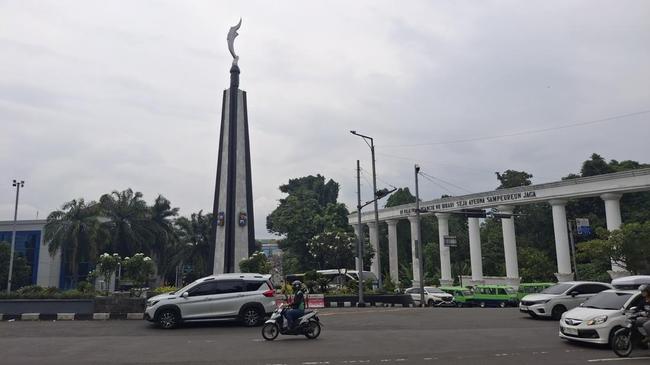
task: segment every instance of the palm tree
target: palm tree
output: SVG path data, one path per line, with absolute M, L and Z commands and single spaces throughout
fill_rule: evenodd
M 203 215 L 202 210 L 197 213 L 193 213 L 189 219 L 185 217 L 178 218 L 175 222 L 182 250 L 178 253 L 177 258 L 178 262 L 190 263 L 193 267 L 193 276 L 200 277 L 207 275 L 208 273 L 211 245 L 213 239 L 212 226 L 212 214 Z
M 44 230 L 45 242 L 49 242 L 48 249 L 51 255 L 55 254 L 58 250 L 62 250 L 62 254 L 67 262 L 72 273 L 72 284 L 76 285 L 79 273 L 79 263 L 83 258 L 93 263 L 97 255 L 97 235 L 99 227 L 99 223 L 97 219 L 98 205 L 94 201 L 88 204 L 85 203 L 84 199 L 80 199 L 71 201 L 64 204 L 60 210 L 55 211 L 49 214 L 47 220 Z
M 174 258 L 177 254 L 179 250 L 178 239 L 172 218 L 178 215 L 179 208 L 171 208 L 171 202 L 160 194 L 156 199 L 153 205 L 149 208 L 150 214 L 149 230 L 154 234 L 154 241 L 152 247 L 152 256 L 157 266 L 157 275 L 164 280 L 172 271 L 177 263 Z
M 131 256 L 138 252 L 143 252 L 150 255 L 155 235 L 151 228 L 150 211 L 146 203 L 142 198 L 142 193 L 134 192 L 130 188 L 121 192 L 115 191 L 109 194 L 104 194 L 100 199 L 101 214 L 103 215 L 102 232 L 112 251 L 119 253 L 122 257 Z

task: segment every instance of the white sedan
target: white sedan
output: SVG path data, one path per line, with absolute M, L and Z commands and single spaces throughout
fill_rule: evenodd
M 575 341 L 603 344 L 608 344 L 613 334 L 625 321 L 624 311 L 636 306 L 636 307 L 643 306 L 644 299 L 641 295 L 639 291 L 614 289 L 604 291 L 594 296 L 586 301 L 578 307 L 563 313 L 560 322 L 559 336 L 564 339 Z

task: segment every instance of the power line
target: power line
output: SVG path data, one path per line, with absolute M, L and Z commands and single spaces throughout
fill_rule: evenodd
M 449 194 L 454 195 L 454 193 L 444 186 L 438 183 L 432 179 L 427 176 L 420 173 L 420 175 L 430 182 L 441 188 L 449 193 Z
M 468 193 L 472 193 L 473 192 L 453 183 L 446 181 L 440 178 L 429 175 L 423 172 L 420 172 L 421 175 L 435 179 L 440 181 L 451 186 L 455 187 Z
M 600 119 L 582 122 L 577 122 L 569 124 L 545 128 L 498 135 L 486 136 L 464 139 L 426 143 L 395 145 L 384 145 L 378 146 L 384 148 L 395 148 L 416 147 L 423 146 L 444 145 L 460 143 L 464 143 L 478 141 L 494 139 L 517 136 L 542 133 L 552 131 L 570 128 L 587 125 L 606 122 L 650 113 L 650 109 L 641 111 L 614 116 Z

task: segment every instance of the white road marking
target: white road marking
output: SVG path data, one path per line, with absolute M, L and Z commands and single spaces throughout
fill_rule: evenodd
M 593 359 L 587 361 L 589 362 L 601 362 L 620 361 L 639 360 L 650 360 L 650 357 L 630 357 L 626 358 L 613 358 Z

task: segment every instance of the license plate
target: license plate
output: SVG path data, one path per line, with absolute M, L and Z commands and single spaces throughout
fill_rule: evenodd
M 574 328 L 566 327 L 564 327 L 564 332 L 565 334 L 574 335 L 578 335 L 578 329 Z

